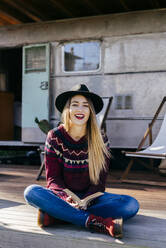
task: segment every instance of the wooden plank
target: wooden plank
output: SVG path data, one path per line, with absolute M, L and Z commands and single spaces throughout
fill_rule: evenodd
M 149 181 L 141 180 L 136 180 L 128 179 L 124 179 L 120 181 L 123 183 L 127 183 L 131 184 L 129 183 L 137 184 L 150 185 L 155 186 L 166 187 L 166 182 L 161 182 L 151 181 L 147 180 Z
M 71 12 L 68 7 L 67 9 L 66 6 L 64 6 L 62 2 L 55 0 L 50 0 L 50 2 L 53 6 L 54 7 L 59 9 L 60 11 L 66 15 L 66 17 L 70 17 L 71 18 L 75 17 L 75 13 L 74 15 L 72 10 Z
M 18 248 L 27 247 L 34 248 L 32 247 L 39 248 L 44 248 L 49 246 L 49 248 L 53 248 L 57 247 L 60 248 L 88 248 L 93 247 L 98 248 L 102 247 L 103 248 L 110 248 L 108 247 L 120 248 L 121 244 L 109 241 L 109 243 L 99 239 L 97 242 L 95 239 L 89 240 L 81 238 L 76 239 L 71 237 L 66 237 L 64 236 L 60 237 L 57 235 L 45 235 L 43 236 L 42 234 L 34 235 L 30 233 L 21 232 L 17 232 L 11 231 L 9 232 L 5 230 L 2 232 L 1 230 L 0 234 L 1 246 L 4 248 L 12 248 L 16 247 Z M 123 245 L 124 248 L 125 248 L 132 247 L 127 245 Z M 135 248 L 139 246 L 131 246 Z
M 4 0 L 6 4 L 7 3 L 10 7 L 10 5 L 15 8 L 15 9 L 20 11 L 21 12 L 26 16 L 27 16 L 33 20 L 38 22 L 39 20 L 39 22 L 43 20 L 42 19 L 32 13 L 31 11 L 27 10 L 27 8 L 22 6 L 19 4 L 18 4 L 14 1 L 8 0 Z
M 107 182 L 107 192 L 130 195 L 136 198 L 140 203 L 141 208 L 137 216 L 129 220 L 124 222 L 124 238 L 120 241 L 103 234 L 91 233 L 83 228 L 80 228 L 73 225 L 55 225 L 52 227 L 42 229 L 37 226 L 37 210 L 31 206 L 27 205 L 23 197 L 23 192 L 26 186 L 32 184 L 37 183 L 35 179 L 38 168 L 37 166 L 22 166 L 7 168 L 3 164 L 0 173 L 0 239 L 0 247 L 7 248 L 16 248 L 28 247 L 43 248 L 47 247 L 49 242 L 49 248 L 55 247 L 62 248 L 93 248 L 91 247 L 100 248 L 117 247 L 130 248 L 143 247 L 158 248 L 165 247 L 166 239 L 166 191 L 164 187 L 159 187 L 146 185 L 132 184 L 122 184 L 113 178 L 118 177 L 120 174 L 113 171 Z M 156 177 L 156 175 L 150 175 L 141 171 L 142 179 L 152 178 Z M 38 184 L 45 186 L 45 180 L 41 179 Z M 133 178 L 137 177 L 138 171 L 135 175 L 133 171 L 131 174 Z
M 83 2 L 91 11 L 94 15 L 101 14 L 99 15 L 103 14 L 103 10 L 100 9 L 96 6 L 97 5 L 91 2 L 93 1 L 85 0 L 80 1 Z
M 21 24 L 22 22 L 17 18 L 16 18 L 8 13 L 4 11 L 0 10 L 0 16 L 2 20 L 5 20 L 3 21 L 9 24 Z
M 123 243 L 123 247 L 144 247 L 159 248 L 164 247 L 166 240 L 166 211 L 147 211 L 141 210 L 139 214 L 134 218 L 125 222 L 124 231 L 124 239 L 120 241 L 103 234 L 93 233 L 93 234 L 82 228 L 77 227 L 73 225 L 69 225 L 65 226 L 61 225 L 56 226 L 42 229 L 38 227 L 34 221 L 34 216 L 27 215 L 27 209 L 31 209 L 34 214 L 34 208 L 24 205 L 20 205 L 22 206 L 11 207 L 13 214 L 10 213 L 10 218 L 4 217 L 8 210 L 0 209 L 1 220 L 0 223 L 0 240 L 2 240 L 1 244 L 3 248 L 9 247 L 18 247 L 24 244 L 28 244 L 30 248 L 31 247 L 41 248 L 44 247 L 43 244 L 46 245 L 45 241 L 49 239 L 49 248 L 56 244 L 59 248 L 70 247 L 76 248 L 74 247 L 78 246 L 79 248 L 84 247 L 90 248 L 91 246 L 96 247 L 120 247 Z M 24 220 L 21 215 L 19 216 L 15 214 L 21 211 L 23 215 L 29 217 L 28 222 L 26 217 Z M 71 242 L 68 247 L 67 242 Z

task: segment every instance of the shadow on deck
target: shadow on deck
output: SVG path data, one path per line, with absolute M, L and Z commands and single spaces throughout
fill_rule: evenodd
M 6 167 L 5 165 L 1 167 L 0 182 L 0 247 L 7 248 L 17 247 L 18 248 L 28 247 L 43 248 L 47 247 L 52 248 L 58 247 L 59 248 L 78 248 L 101 247 L 105 248 L 110 247 L 134 247 L 145 247 L 158 248 L 165 247 L 166 237 L 166 200 L 165 198 L 166 188 L 162 187 L 149 186 L 145 185 L 135 185 L 121 184 L 116 181 L 117 172 L 112 172 L 112 176 L 108 179 L 107 186 L 107 191 L 109 192 L 123 194 L 128 194 L 135 197 L 140 203 L 140 210 L 138 215 L 124 223 L 124 238 L 121 240 L 114 239 L 106 235 L 102 234 L 91 233 L 84 229 L 71 225 L 55 225 L 52 227 L 41 229 L 36 225 L 37 213 L 36 209 L 26 204 L 23 198 L 23 192 L 26 186 L 35 183 L 35 179 L 38 167 L 26 166 L 22 167 L 20 166 Z M 37 183 L 44 186 L 46 181 L 43 179 Z

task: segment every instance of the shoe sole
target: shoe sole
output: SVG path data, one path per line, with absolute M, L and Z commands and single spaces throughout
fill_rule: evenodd
M 39 209 L 38 211 L 37 224 L 40 228 L 43 228 L 44 226 L 44 213 Z
M 123 238 L 123 229 L 122 231 L 123 227 L 123 220 L 121 217 L 120 219 L 116 219 L 114 223 L 114 237 L 117 238 Z

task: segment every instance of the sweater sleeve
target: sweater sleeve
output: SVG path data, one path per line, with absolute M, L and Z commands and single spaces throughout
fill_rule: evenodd
M 55 135 L 53 135 L 53 130 L 50 130 L 47 136 L 45 147 L 45 164 L 46 172 L 47 188 L 51 189 L 53 192 L 61 198 L 65 200 L 68 196 L 68 195 L 62 190 L 66 188 L 63 178 L 63 166 L 62 155 L 60 147 L 57 141 L 57 139 Z

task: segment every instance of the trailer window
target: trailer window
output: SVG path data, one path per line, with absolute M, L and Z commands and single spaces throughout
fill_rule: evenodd
M 125 110 L 130 109 L 134 108 L 132 106 L 132 96 L 130 95 L 116 95 L 115 98 L 115 109 L 120 110 L 127 109 Z
M 32 47 L 26 48 L 25 53 L 25 71 L 26 73 L 31 72 L 46 71 L 46 47 L 44 46 L 35 46 L 37 47 Z
M 95 71 L 99 69 L 100 67 L 100 42 L 94 41 L 93 42 L 89 42 L 71 43 L 65 44 L 63 48 L 63 62 L 64 60 L 63 67 L 63 71 L 68 72 L 90 71 Z

